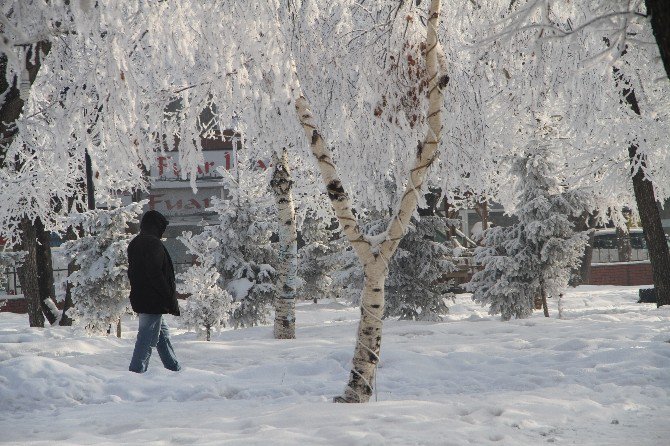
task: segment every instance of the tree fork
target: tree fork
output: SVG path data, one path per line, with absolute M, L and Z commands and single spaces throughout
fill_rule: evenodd
M 356 220 L 349 198 L 345 192 L 329 151 L 316 127 L 305 96 L 299 95 L 295 104 L 298 117 L 310 144 L 313 155 L 317 160 L 322 179 L 328 188 L 330 200 L 344 233 L 364 267 L 365 279 L 361 302 L 361 318 L 358 329 L 358 337 L 352 361 L 353 365 L 344 395 L 334 398 L 334 402 L 359 403 L 368 401 L 372 393 L 381 344 L 382 317 L 384 308 L 384 285 L 388 271 L 388 263 L 403 236 L 418 203 L 418 194 L 428 168 L 435 158 L 441 130 L 442 89 L 448 82 L 448 76 L 438 77 L 437 34 L 440 0 L 431 0 L 426 38 L 426 76 L 429 81 L 428 129 L 424 140 L 417 148 L 414 166 L 409 173 L 408 183 L 387 229 L 387 239 L 380 244 L 374 253 L 370 242 L 361 232 L 358 224 L 352 225 Z

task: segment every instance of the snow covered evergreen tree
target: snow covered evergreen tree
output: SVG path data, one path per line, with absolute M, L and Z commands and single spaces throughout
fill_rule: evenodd
M 217 288 L 228 292 L 236 305 L 229 309 L 231 323 L 236 328 L 267 323 L 272 301 L 276 295 L 276 271 L 272 264 L 276 264 L 276 254 L 270 240 L 276 221 L 272 196 L 267 189 L 268 185 L 265 172 L 249 169 L 243 169 L 235 179 L 224 171 L 224 186 L 229 194 L 226 199 L 213 198 L 211 210 L 218 214 L 218 224 L 205 226 L 201 234 L 185 233 L 180 239 L 187 247 L 190 254 L 194 255 L 197 262 L 202 262 L 209 278 L 210 287 L 205 294 L 209 297 L 208 302 L 215 296 L 225 302 L 228 296 L 218 293 Z M 201 280 L 202 266 L 194 265 L 180 277 L 187 283 Z M 194 298 L 189 305 L 195 310 L 198 298 Z M 213 286 L 214 271 L 219 274 Z M 225 304 L 219 304 L 218 314 Z M 240 159 L 240 164 L 246 164 Z
M 333 276 L 341 265 L 334 261 L 341 249 L 345 249 L 341 243 L 336 242 L 338 237 L 333 230 L 328 229 L 332 222 L 320 219 L 310 211 L 301 226 L 301 235 L 305 245 L 298 250 L 299 260 L 298 264 L 299 270 L 299 276 L 302 280 L 301 293 L 305 299 L 312 299 L 316 303 L 317 299 L 335 299 L 339 297 L 338 286 L 334 286 Z
M 218 285 L 220 276 L 214 265 L 211 257 L 203 256 L 198 263 L 190 267 L 185 273 L 178 275 L 178 291 L 189 296 L 181 307 L 181 321 L 187 329 L 194 329 L 198 336 L 208 341 L 211 339 L 211 333 L 213 329 L 219 329 L 228 325 L 232 308 L 232 296 Z M 197 249 L 193 244 L 194 240 L 190 233 L 182 237 L 182 241 L 190 243 L 187 247 L 193 252 Z M 211 243 L 216 242 L 210 239 L 205 241 Z
M 441 316 L 448 312 L 447 299 L 453 299 L 453 294 L 449 292 L 452 283 L 444 278 L 444 274 L 455 270 L 452 254 L 452 249 L 437 239 L 439 233 L 445 234 L 447 230 L 446 220 L 442 217 L 426 216 L 414 222 L 401 242 L 396 253 L 391 262 L 389 276 L 387 283 L 387 293 L 384 317 L 398 317 L 402 320 L 419 320 L 434 321 L 441 320 Z
M 73 318 L 76 324 L 82 325 L 91 333 L 102 333 L 107 331 L 112 324 L 117 324 L 123 314 L 132 313 L 128 296 L 130 289 L 127 274 L 127 246 L 134 235 L 125 233 L 128 223 L 137 223 L 145 201 L 110 210 L 98 209 L 71 215 L 68 219 L 69 225 L 82 228 L 84 236 L 63 244 L 63 251 L 69 260 L 74 260 L 78 268 L 67 277 L 72 286 L 71 294 L 74 307 L 68 311 L 68 315 Z
M 437 240 L 438 233 L 446 233 L 448 221 L 443 218 L 426 216 L 419 221 L 413 220 L 412 224 L 389 264 L 389 276 L 386 282 L 386 300 L 383 318 L 398 317 L 402 320 L 437 320 L 448 311 L 447 301 L 454 297 L 449 291 L 451 283 L 444 280 L 444 275 L 455 269 L 453 249 Z M 332 288 L 334 293 L 353 304 L 358 304 L 364 279 L 354 252 L 344 246 L 344 240 L 340 239 L 331 243 L 332 254 L 323 257 L 319 263 L 332 266 Z M 384 225 L 384 219 L 376 219 L 363 226 L 364 234 L 372 234 L 380 230 Z M 340 244 L 340 249 L 335 248 Z
M 557 169 L 545 140 L 540 138 L 531 142 L 525 153 L 514 160 L 511 173 L 517 178 L 516 188 L 518 207 L 515 214 L 520 221 L 509 227 L 494 227 L 485 231 L 483 237 L 484 245 L 475 249 L 475 259 L 484 268 L 475 274 L 466 288 L 473 293 L 473 300 L 489 307 L 489 314 L 500 314 L 504 321 L 513 317 L 524 318 L 532 315 L 534 299 L 542 298 L 546 317 L 548 313 L 546 297 L 559 297 L 567 285 L 571 269 L 577 266 L 587 240 L 586 233 L 575 233 L 569 216 L 578 215 L 590 206 L 586 195 L 576 191 L 566 191 L 556 174 Z

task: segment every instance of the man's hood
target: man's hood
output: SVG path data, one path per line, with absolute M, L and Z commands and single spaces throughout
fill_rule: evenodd
M 168 225 L 168 220 L 159 212 L 155 210 L 151 210 L 146 212 L 142 218 L 140 225 L 141 232 L 153 235 L 159 238 L 161 238 L 165 230 Z

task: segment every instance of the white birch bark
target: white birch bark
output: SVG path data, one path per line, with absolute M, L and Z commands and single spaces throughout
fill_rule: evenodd
M 297 232 L 294 203 L 292 193 L 292 187 L 293 183 L 289 168 L 287 152 L 284 148 L 281 158 L 273 154 L 274 171 L 270 184 L 273 191 L 277 207 L 279 222 L 278 229 L 280 265 L 279 270 L 279 295 L 275 300 L 274 337 L 278 339 L 295 339 L 295 304 L 298 262 L 297 257 Z
M 426 41 L 426 73 L 429 83 L 428 130 L 423 142 L 418 145 L 414 165 L 410 172 L 407 185 L 387 229 L 387 238 L 380 243 L 374 244 L 362 233 L 352 210 L 352 204 L 342 185 L 331 151 L 326 145 L 316 125 L 307 101 L 302 95 L 296 100 L 296 110 L 315 157 L 336 215 L 344 233 L 363 265 L 365 278 L 361 301 L 361 317 L 358 328 L 357 340 L 348 384 L 343 395 L 334 398 L 335 402 L 359 403 L 369 401 L 372 394 L 377 364 L 379 359 L 382 331 L 382 317 L 384 309 L 384 286 L 388 271 L 388 264 L 406 231 L 412 215 L 416 208 L 427 170 L 435 159 L 441 131 L 441 110 L 443 98 L 442 91 L 448 81 L 447 75 L 438 76 L 438 51 L 437 28 L 439 20 L 440 0 L 431 0 Z

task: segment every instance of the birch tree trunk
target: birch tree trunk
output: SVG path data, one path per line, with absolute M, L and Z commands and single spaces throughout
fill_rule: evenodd
M 351 244 L 364 270 L 365 278 L 361 301 L 361 316 L 348 384 L 343 395 L 334 398 L 334 402 L 360 403 L 369 401 L 373 391 L 376 367 L 379 360 L 382 332 L 382 317 L 384 309 L 384 286 L 388 271 L 388 264 L 406 231 L 412 215 L 415 211 L 427 170 L 435 159 L 441 131 L 441 111 L 443 98 L 442 89 L 447 86 L 448 78 L 445 74 L 438 77 L 437 28 L 439 21 L 440 0 L 431 0 L 427 25 L 426 50 L 426 72 L 428 83 L 429 102 L 427 115 L 428 127 L 424 140 L 418 144 L 414 165 L 410 172 L 407 184 L 387 229 L 387 238 L 379 244 L 373 245 L 362 232 L 352 209 L 352 203 L 343 186 L 334 163 L 331 150 L 327 147 L 316 125 L 306 98 L 301 95 L 296 99 L 296 110 L 315 157 L 330 200 L 343 232 Z
M 284 148 L 281 158 L 273 153 L 274 170 L 270 184 L 273 191 L 278 211 L 279 224 L 278 229 L 280 264 L 279 296 L 275 299 L 274 339 L 295 339 L 295 304 L 297 280 L 297 232 L 294 203 L 292 193 L 292 187 L 293 183 L 288 162 L 288 154 Z

